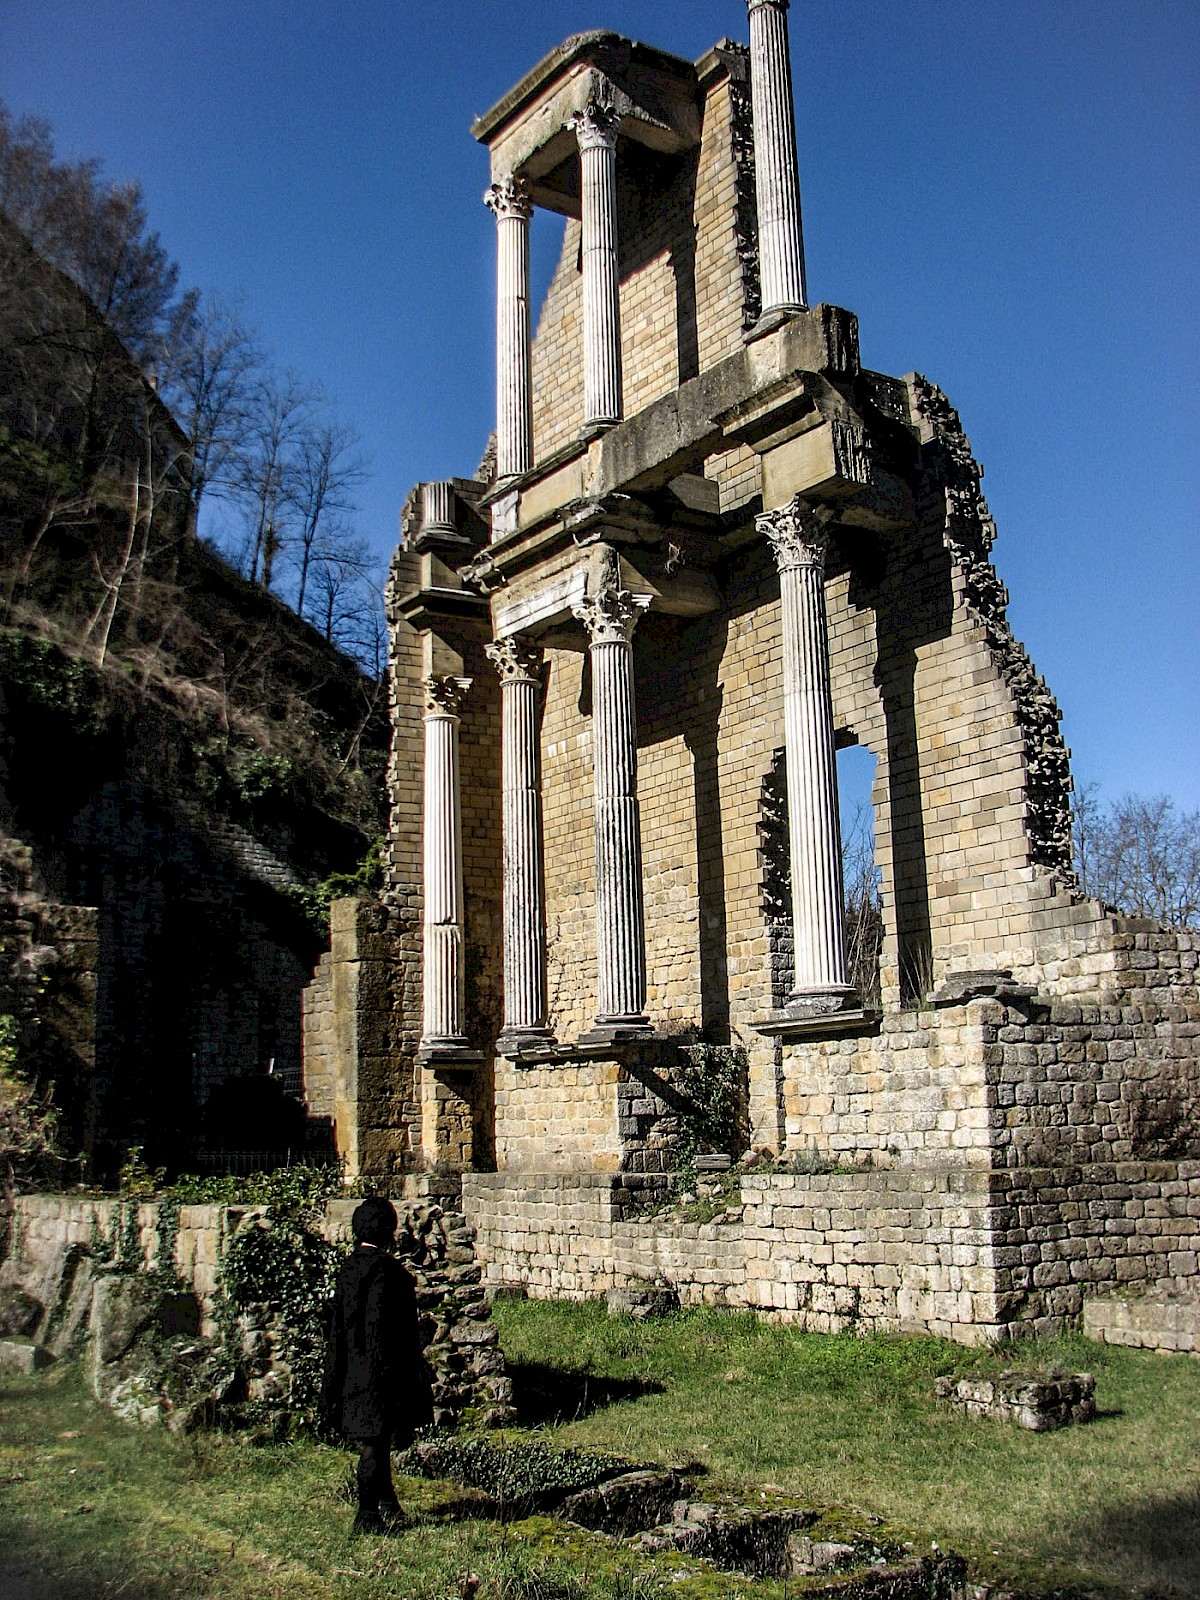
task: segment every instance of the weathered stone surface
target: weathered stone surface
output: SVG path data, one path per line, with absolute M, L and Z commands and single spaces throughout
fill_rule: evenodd
M 673 1471 L 645 1469 L 615 1477 L 593 1488 L 568 1497 L 560 1505 L 558 1513 L 568 1520 L 588 1528 L 615 1535 L 628 1536 L 656 1526 L 669 1514 L 680 1490 L 680 1476 Z
M 144 1275 L 132 1273 L 105 1273 L 98 1277 L 93 1288 L 90 1312 L 90 1330 L 94 1363 L 98 1366 L 110 1364 L 126 1355 L 140 1335 L 159 1324 L 159 1287 Z
M 1074 1422 L 1088 1422 L 1095 1418 L 1095 1379 L 1091 1374 L 1055 1375 L 1008 1371 L 994 1379 L 940 1377 L 935 1386 L 938 1399 L 975 1417 L 993 1417 L 1038 1432 L 1055 1430 Z
M 678 1292 L 668 1284 L 631 1284 L 608 1290 L 606 1298 L 607 1309 L 610 1315 L 627 1315 L 638 1321 L 670 1315 L 679 1309 L 680 1303 Z
M 52 1362 L 54 1358 L 49 1351 L 27 1339 L 16 1337 L 0 1338 L 0 1371 L 17 1375 L 29 1375 Z

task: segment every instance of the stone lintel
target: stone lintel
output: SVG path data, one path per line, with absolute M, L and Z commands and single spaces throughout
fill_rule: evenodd
M 773 447 L 761 451 L 764 508 L 770 509 L 786 505 L 797 493 L 816 499 L 834 498 L 856 493 L 874 482 L 866 433 L 863 428 L 852 423 L 829 420 L 796 435 Z
M 568 1053 L 558 1042 L 551 1030 L 545 1028 L 503 1032 L 496 1040 L 496 1054 L 518 1065 L 528 1066 L 556 1064 L 564 1060 Z

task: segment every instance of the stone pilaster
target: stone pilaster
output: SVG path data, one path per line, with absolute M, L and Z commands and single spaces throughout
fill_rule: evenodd
M 652 1030 L 645 1015 L 646 971 L 640 819 L 637 791 L 636 723 L 631 639 L 634 627 L 649 601 L 614 585 L 584 599 L 573 611 L 588 632 L 592 678 L 598 1006 L 594 1039 L 613 1039 L 643 1035 Z
M 804 309 L 807 305 L 794 110 L 787 21 L 788 0 L 748 0 L 750 30 L 753 131 L 758 219 L 762 317 Z
M 503 1055 L 553 1041 L 547 1022 L 544 913 L 542 812 L 538 712 L 543 666 L 543 650 L 516 637 L 491 643 L 485 648 L 499 675 L 501 688 L 503 861 L 504 1025 L 497 1047 Z
M 507 176 L 486 191 L 484 199 L 497 221 L 496 474 L 499 480 L 520 475 L 532 467 L 531 344 L 529 226 L 533 208 L 523 181 Z
M 787 789 L 795 953 L 795 983 L 786 1005 L 786 1013 L 800 1017 L 855 1008 L 859 1003 L 847 980 L 844 929 L 843 881 L 823 570 L 828 546 L 827 517 L 798 495 L 782 508 L 758 515 L 755 525 L 770 543 L 780 573 Z
M 582 244 L 585 432 L 613 425 L 623 417 L 616 209 L 616 145 L 620 116 L 613 108 L 593 103 L 570 118 L 567 126 L 575 132 L 580 151 L 582 206 Z
M 424 753 L 423 862 L 424 908 L 423 1025 L 420 1053 L 424 1057 L 471 1048 L 462 1027 L 465 1003 L 462 840 L 459 762 L 459 709 L 472 680 L 458 677 L 425 678 Z

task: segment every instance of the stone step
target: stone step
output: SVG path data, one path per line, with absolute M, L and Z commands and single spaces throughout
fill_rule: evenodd
M 1152 1349 L 1162 1352 L 1186 1352 L 1200 1356 L 1200 1292 L 1166 1287 L 1136 1295 L 1115 1295 L 1086 1300 L 1083 1309 L 1083 1330 L 1085 1335 L 1099 1342 Z

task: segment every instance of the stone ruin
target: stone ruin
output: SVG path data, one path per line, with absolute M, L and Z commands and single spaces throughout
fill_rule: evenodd
M 1072 868 L 1069 761 L 1056 702 L 1009 627 L 979 465 L 948 396 L 919 372 L 894 378 L 863 365 L 856 316 L 806 292 L 785 0 L 749 0 L 750 47 L 724 40 L 693 63 L 602 30 L 574 36 L 548 55 L 472 127 L 489 154 L 498 250 L 496 434 L 475 477 L 422 482 L 410 494 L 390 579 L 392 746 L 387 887 L 381 899 L 335 906 L 332 947 L 307 995 L 304 1066 L 310 1113 L 331 1117 L 351 1171 L 456 1174 L 490 1285 L 577 1297 L 657 1283 L 687 1301 L 751 1307 L 822 1331 L 862 1326 L 924 1330 L 972 1342 L 1062 1327 L 1093 1297 L 1130 1285 L 1195 1285 L 1200 1234 L 1197 935 L 1129 919 L 1082 895 Z M 678 1088 L 681 1046 L 738 1064 L 742 1115 L 724 1143 L 734 1163 L 719 1221 L 662 1211 L 686 1096 Z M 839 750 L 868 750 L 883 923 L 877 990 L 860 992 L 847 965 L 836 769 Z M 566 218 L 562 254 L 533 334 L 528 240 L 539 210 Z

